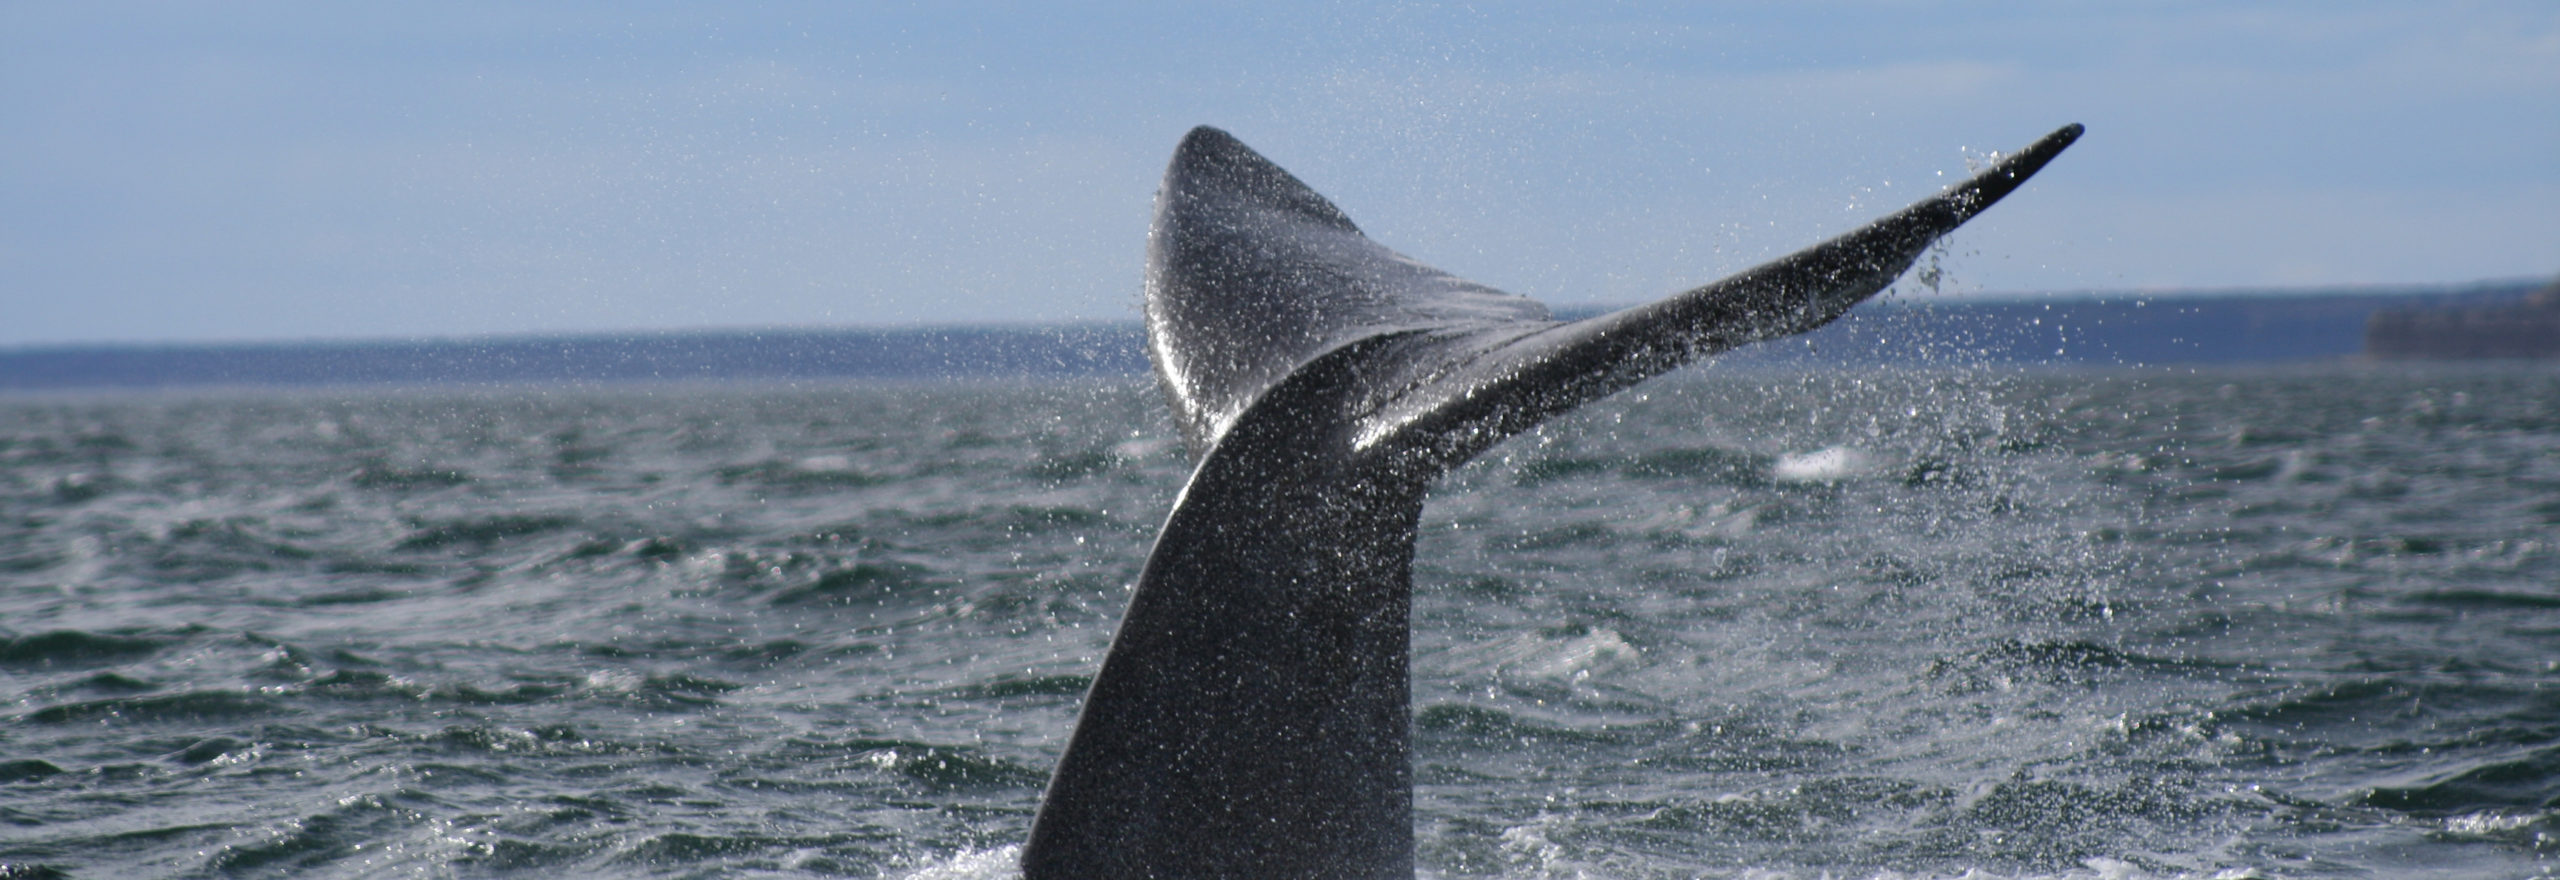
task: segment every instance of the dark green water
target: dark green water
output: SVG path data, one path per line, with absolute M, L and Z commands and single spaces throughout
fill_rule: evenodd
M 2560 370 L 2513 366 L 2418 371 L 2339 367 L 2205 371 L 1685 372 L 1518 439 L 1444 482 L 1426 513 L 1415 618 L 1418 827 L 1425 874 L 1446 877 L 2528 877 L 2560 871 Z M 278 392 L 0 398 L 0 865 L 0 877 L 1002 876 L 1186 462 L 1149 386 L 1053 384 Z

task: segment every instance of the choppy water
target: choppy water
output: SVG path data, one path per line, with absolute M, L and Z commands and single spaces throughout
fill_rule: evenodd
M 2417 372 L 2343 366 L 2276 370 L 1685 372 L 1513 441 L 1443 483 L 1426 512 L 1415 619 L 1418 828 L 1425 874 L 1449 877 L 2553 876 L 2560 864 L 2560 370 L 2520 366 Z M 1001 876 L 1186 463 L 1152 388 L 1132 384 L 193 393 L 189 395 L 0 398 L 0 864 L 0 876 Z

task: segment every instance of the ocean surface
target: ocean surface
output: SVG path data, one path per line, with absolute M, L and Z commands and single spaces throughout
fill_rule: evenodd
M 1424 516 L 1414 621 L 1417 832 L 1425 876 L 1513 878 L 2560 877 L 2560 367 L 2343 365 L 2162 370 L 1996 367 L 1686 370 L 1504 444 L 1439 485 Z M 978 383 L 236 390 L 0 396 L 0 877 L 1004 877 L 1186 462 L 1155 389 L 1135 379 Z

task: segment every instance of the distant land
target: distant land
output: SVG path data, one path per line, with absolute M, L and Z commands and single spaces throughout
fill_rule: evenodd
M 1141 326 L 1134 322 L 1078 325 L 736 330 L 372 341 L 67 346 L 0 349 L 0 390 L 138 389 L 183 387 L 850 380 L 931 380 L 1142 375 L 1147 369 Z M 2540 279 L 2426 287 L 2209 292 L 2122 292 L 1958 301 L 1885 300 L 1805 337 L 1749 348 L 1718 359 L 1725 364 L 1884 364 L 1989 362 L 2112 365 L 2222 364 L 2462 356 L 2462 326 L 2517 327 L 2515 317 L 2554 297 Z M 2533 324 L 2521 354 L 2497 348 L 2489 356 L 2532 357 Z
M 2428 308 L 2388 309 L 2376 312 L 2367 323 L 2366 354 L 2379 359 L 2417 360 L 2560 358 L 2560 281 L 2555 281 L 2516 300 L 2458 304 Z

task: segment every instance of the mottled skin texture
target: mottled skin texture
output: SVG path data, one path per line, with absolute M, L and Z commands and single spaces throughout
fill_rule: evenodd
M 1151 353 L 1198 467 L 1163 528 L 1044 801 L 1022 860 L 1027 878 L 1407 878 L 1413 870 L 1408 678 L 1410 574 L 1417 522 L 1428 485 L 1448 469 L 1535 423 L 1711 353 L 1819 327 L 1890 284 L 1935 240 L 2013 189 L 2079 135 L 2070 125 L 1952 190 L 1805 251 L 1658 302 L 1574 323 L 1552 322 L 1538 303 L 1458 279 L 1375 245 L 1329 202 L 1225 133 L 1202 127 L 1184 139 L 1167 173 L 1150 242 L 1148 305 Z

